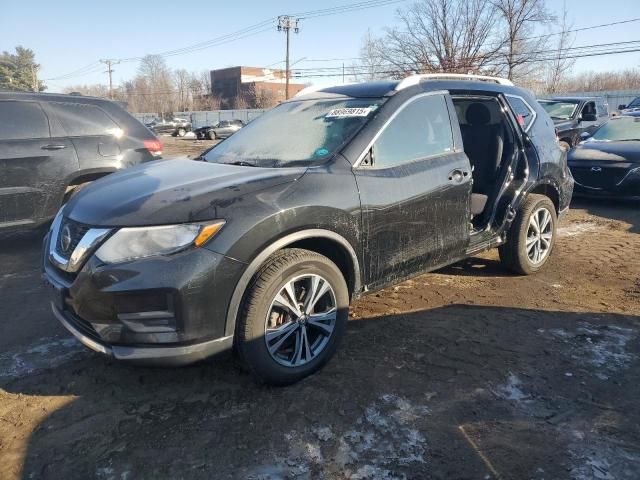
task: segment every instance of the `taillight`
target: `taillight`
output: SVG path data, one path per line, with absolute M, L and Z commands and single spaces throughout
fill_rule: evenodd
M 154 156 L 159 156 L 162 154 L 163 146 L 162 142 L 160 140 L 154 139 L 156 140 L 144 140 L 143 142 L 146 149 Z

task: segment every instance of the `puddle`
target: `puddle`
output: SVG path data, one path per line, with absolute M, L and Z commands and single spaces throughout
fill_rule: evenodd
M 71 337 L 67 338 L 54 340 L 48 339 L 41 339 L 39 343 L 28 346 L 21 349 L 0 353 L 0 378 L 12 378 L 24 376 L 39 370 L 56 367 L 70 360 L 76 355 L 87 354 L 86 349 L 74 338 Z

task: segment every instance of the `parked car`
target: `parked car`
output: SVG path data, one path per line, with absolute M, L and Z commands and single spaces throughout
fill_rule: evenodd
M 559 141 L 562 147 L 568 150 L 578 144 L 581 138 L 580 135 L 584 132 L 591 134 L 599 127 L 609 119 L 609 114 L 608 105 L 603 97 L 556 97 L 558 98 L 542 99 L 538 101 L 551 117 L 555 124 Z
M 235 119 L 228 121 L 221 121 L 211 126 L 203 126 L 193 131 L 199 139 L 207 139 L 211 140 L 227 138 L 235 133 L 245 126 L 244 121 Z
M 151 122 L 145 125 L 155 134 L 169 134 L 172 136 L 184 137 L 192 128 L 191 122 L 187 119 L 175 117 L 169 120 L 159 119 L 155 119 Z
M 583 134 L 585 140 L 570 152 L 568 160 L 570 169 L 575 179 L 576 193 L 583 195 L 617 197 L 640 197 L 640 118 L 628 116 L 614 117 L 607 123 L 595 131 L 593 135 Z
M 619 113 L 622 115 L 640 116 L 640 97 L 637 97 L 633 100 L 627 105 L 622 104 L 618 106 Z
M 334 353 L 345 330 L 351 299 L 497 246 L 504 266 L 520 274 L 532 274 L 546 265 L 555 243 L 557 217 L 568 209 L 574 183 L 566 164 L 566 152 L 557 145 L 553 123 L 531 93 L 495 77 L 420 75 L 398 80 L 309 89 L 269 111 L 205 154 L 202 162 L 158 162 L 103 179 L 78 194 L 60 211 L 45 241 L 44 271 L 53 288 L 53 313 L 84 345 L 117 359 L 164 365 L 188 364 L 233 346 L 259 380 L 275 384 L 292 383 L 318 370 Z
M 106 100 L 82 96 L 10 92 L 0 92 L 0 229 L 35 226 L 50 220 L 65 201 L 90 182 L 123 168 L 158 158 L 162 152 L 162 143 L 140 123 L 116 103 Z

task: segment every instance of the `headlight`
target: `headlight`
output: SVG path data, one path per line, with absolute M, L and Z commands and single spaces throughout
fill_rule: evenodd
M 106 241 L 96 252 L 98 259 L 105 263 L 114 263 L 156 255 L 165 255 L 177 252 L 191 246 L 199 247 L 212 238 L 225 224 L 224 220 L 206 224 L 185 224 L 149 227 L 121 228 Z

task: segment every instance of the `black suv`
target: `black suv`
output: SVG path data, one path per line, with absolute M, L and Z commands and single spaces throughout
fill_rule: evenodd
M 38 225 L 52 218 L 65 200 L 89 182 L 126 167 L 159 158 L 163 145 L 139 122 L 114 102 L 95 98 L 65 95 L 7 92 L 0 92 L 0 229 Z
M 157 162 L 104 178 L 78 194 L 60 211 L 45 241 L 44 270 L 53 288 L 53 313 L 84 345 L 118 359 L 168 365 L 189 363 L 234 346 L 259 380 L 278 384 L 291 383 L 317 370 L 333 355 L 345 329 L 351 299 L 497 246 L 504 266 L 523 275 L 536 272 L 547 262 L 554 246 L 557 216 L 568 209 L 573 187 L 565 152 L 556 141 L 553 123 L 531 94 L 505 80 L 486 76 L 413 76 L 401 81 L 387 81 L 308 90 L 271 110 L 207 152 L 200 162 Z
M 560 145 L 567 150 L 571 149 L 581 141 L 583 133 L 590 135 L 609 119 L 609 108 L 604 97 L 556 97 L 558 98 L 540 99 L 539 102 L 553 120 L 555 125 Z

